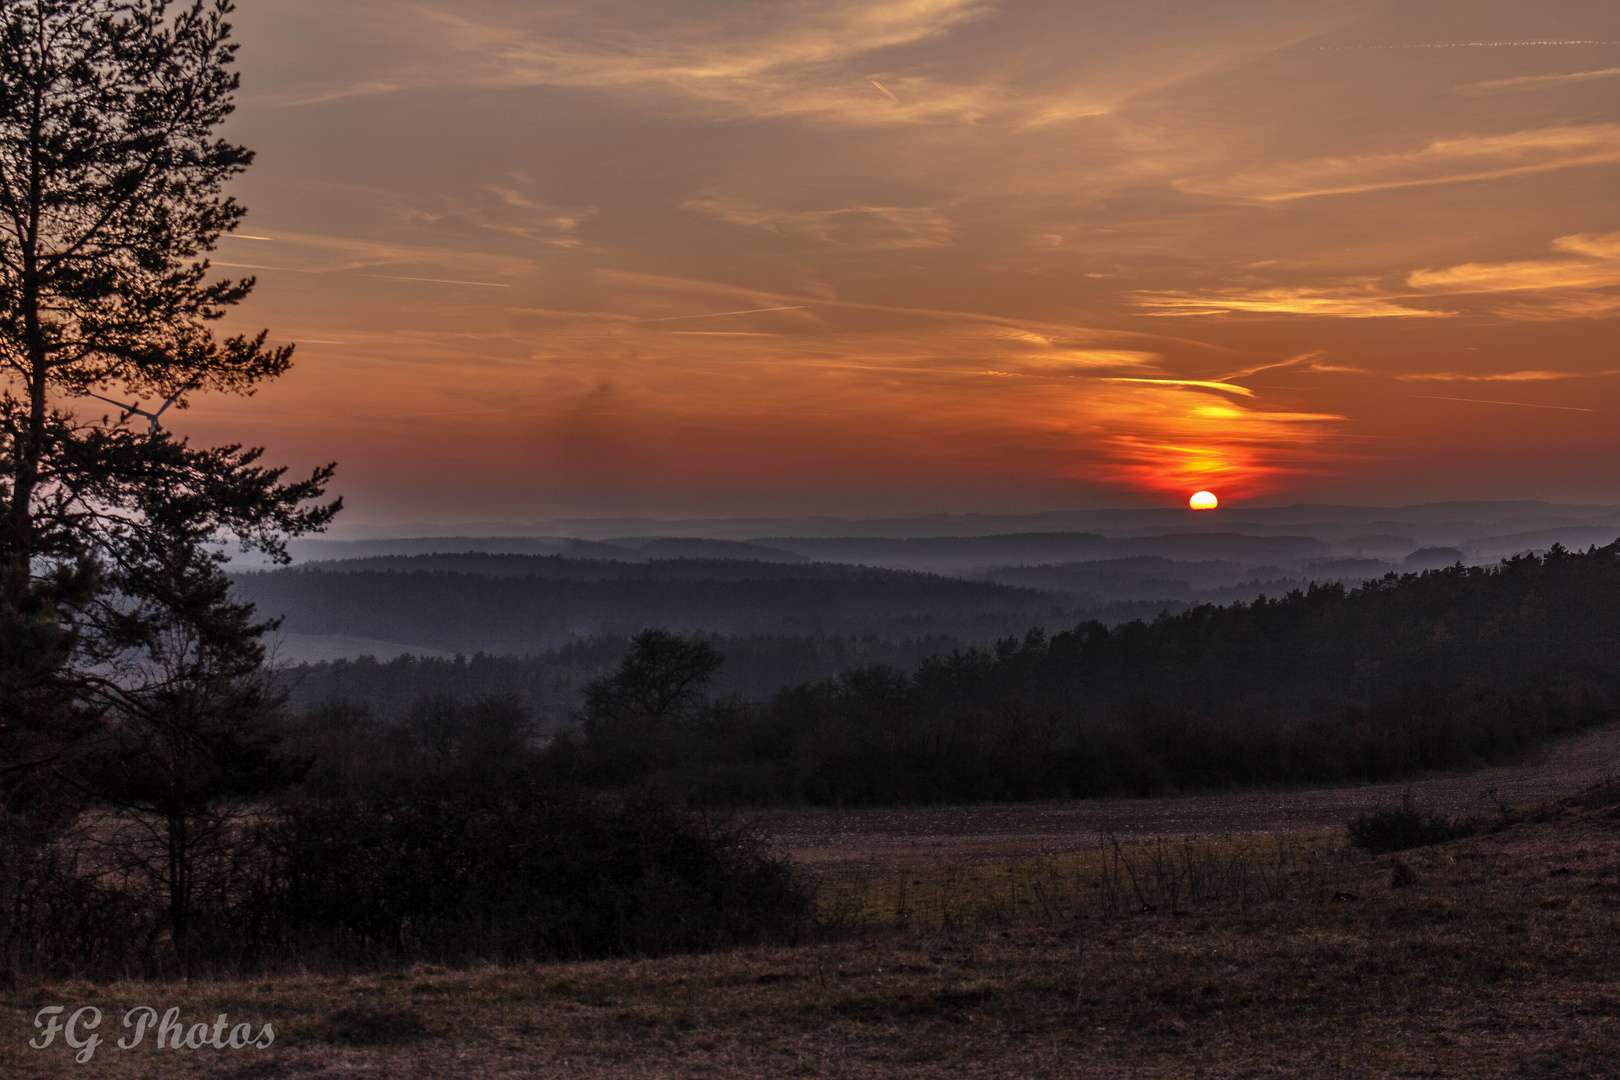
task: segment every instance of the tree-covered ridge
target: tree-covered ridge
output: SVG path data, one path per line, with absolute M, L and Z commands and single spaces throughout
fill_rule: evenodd
M 317 567 L 236 575 L 236 593 L 267 614 L 286 617 L 282 629 L 299 634 L 356 636 L 448 651 L 537 652 L 585 638 L 633 634 L 649 626 L 695 632 L 824 636 L 876 633 L 898 640 L 936 635 L 987 641 L 1051 616 L 1055 609 L 1070 618 L 1063 595 L 913 572 L 834 566 L 797 566 L 735 561 L 663 560 L 641 565 L 538 559 L 534 562 L 553 573 L 502 577 L 451 571 L 346 573 Z
M 911 674 L 876 665 L 783 690 L 768 702 L 720 701 L 683 723 L 620 719 L 635 730 L 596 735 L 616 721 L 599 718 L 585 737 L 562 738 L 552 750 L 556 765 L 592 782 L 614 784 L 645 780 L 648 769 L 700 800 L 862 803 L 1060 797 L 1217 787 L 1381 779 L 1510 759 L 1546 739 L 1620 716 L 1620 547 L 1620 541 L 1606 547 L 1517 557 L 1492 568 L 1456 567 L 1371 581 L 1356 589 L 1326 586 L 1224 607 L 1207 606 L 1110 628 L 1094 621 L 1048 638 L 1042 631 L 928 659 Z M 633 758 L 609 749 L 635 745 Z
M 1207 717 L 1257 715 L 1299 718 L 1346 707 L 1372 707 L 1396 698 L 1427 699 L 1474 688 L 1535 690 L 1551 675 L 1607 682 L 1620 674 L 1620 546 L 1619 542 L 1577 554 L 1555 546 L 1546 556 L 1522 555 L 1490 568 L 1464 566 L 1375 579 L 1351 590 L 1335 583 L 1225 606 L 1204 605 L 1112 628 L 1091 622 L 1044 642 L 1038 635 L 1013 648 L 1004 642 L 993 654 L 978 649 L 926 665 L 917 677 L 925 684 L 940 680 L 956 698 L 1012 698 L 1097 716 L 1145 710 L 1174 710 Z

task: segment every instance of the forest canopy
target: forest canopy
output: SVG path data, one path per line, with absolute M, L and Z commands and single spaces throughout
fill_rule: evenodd
M 1050 636 L 1038 628 L 995 645 L 931 656 L 910 673 L 879 664 L 846 670 L 837 677 L 785 687 L 766 700 L 720 699 L 678 724 L 629 718 L 557 738 L 550 750 L 552 765 L 593 785 L 657 781 L 701 802 L 888 803 L 1046 798 L 1384 779 L 1509 760 L 1548 739 L 1620 716 L 1620 545 L 1515 557 L 1491 568 L 1463 566 L 1373 580 L 1354 590 L 1331 584 L 1221 607 L 1209 605 L 1112 627 L 1093 621 Z

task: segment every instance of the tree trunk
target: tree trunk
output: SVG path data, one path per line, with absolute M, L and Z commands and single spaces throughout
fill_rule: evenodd
M 171 810 L 167 816 L 167 866 L 169 918 L 172 944 L 183 966 L 188 963 L 188 946 L 190 914 L 191 874 L 187 815 L 182 810 Z

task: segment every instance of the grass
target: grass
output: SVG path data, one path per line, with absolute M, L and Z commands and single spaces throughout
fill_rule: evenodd
M 1554 804 L 1501 831 L 1374 858 L 1333 836 L 1114 844 L 1104 836 L 1089 851 L 1058 858 L 907 865 L 905 875 L 841 870 L 822 883 L 821 939 L 802 945 L 673 958 L 456 970 L 428 967 L 361 975 L 300 974 L 191 984 L 53 984 L 0 995 L 0 1074 L 9 1077 L 508 1077 L 1247 1077 L 1619 1077 L 1620 1065 L 1620 790 Z M 273 1021 L 279 1037 L 269 1050 L 185 1051 L 101 1047 L 91 1065 L 77 1065 L 65 1049 L 29 1050 L 33 1014 L 44 1004 L 96 1004 L 109 1013 L 104 1032 L 132 1005 L 178 1006 L 187 1020 Z

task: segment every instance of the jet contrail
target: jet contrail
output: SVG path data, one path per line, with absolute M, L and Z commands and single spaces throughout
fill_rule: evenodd
M 887 96 L 898 104 L 899 100 L 896 96 L 880 83 L 874 79 L 869 82 Z
M 485 287 L 512 288 L 509 284 L 456 279 L 440 279 L 436 278 L 362 273 L 350 271 L 327 271 L 278 267 L 256 264 L 242 264 L 231 262 L 212 262 L 215 267 L 259 269 L 306 274 L 337 274 L 348 276 L 376 279 L 450 284 Z M 271 238 L 249 238 L 248 239 L 271 239 Z
M 1579 411 L 1592 413 L 1598 410 L 1588 408 L 1561 406 L 1487 399 L 1475 399 L 1428 395 L 1413 395 L 1416 397 L 1431 400 L 1440 400 L 1504 405 L 1566 411 Z
M 1587 40 L 1533 40 L 1506 42 L 1466 42 L 1372 45 L 1316 46 L 1313 51 L 1352 51 L 1375 50 L 1476 48 L 1568 46 L 1603 46 L 1620 44 L 1615 41 Z
M 378 279 L 450 284 L 504 288 L 510 288 L 510 284 L 453 279 L 443 279 L 394 275 L 369 274 L 349 272 L 346 276 L 352 276 Z
M 643 323 L 650 322 L 673 321 L 691 319 L 769 312 L 806 309 L 809 305 L 788 306 L 765 308 L 681 316 L 664 317 L 636 320 Z

